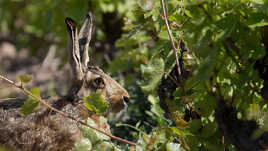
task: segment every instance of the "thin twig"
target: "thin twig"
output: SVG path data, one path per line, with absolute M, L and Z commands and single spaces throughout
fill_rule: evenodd
M 167 13 L 166 10 L 165 4 L 164 0 L 161 0 L 161 3 L 164 15 L 165 22 L 168 32 L 169 38 L 171 42 L 173 50 L 173 52 L 175 56 L 176 60 L 178 75 L 181 76 L 181 71 L 180 67 L 177 53 L 177 49 L 175 45 L 171 31 L 169 26 Z
M 11 100 L 15 100 L 24 99 L 22 98 L 2 98 L 1 100 L 0 98 L 0 102 L 2 102 Z
M 16 83 L 1 75 L 0 74 L 0 79 L 1 79 L 16 87 L 20 89 L 26 94 L 32 97 L 44 105 L 51 110 L 56 112 L 63 116 L 64 117 L 71 119 L 82 125 L 86 126 L 99 132 L 111 138 L 112 139 L 116 140 L 120 142 L 126 143 L 133 146 L 136 146 L 136 144 L 127 140 L 120 138 L 108 133 L 103 131 L 99 129 L 89 125 L 86 123 L 67 114 L 55 108 L 54 108 L 50 105 L 44 100 L 41 98 L 33 94 L 28 90 L 21 85 L 17 84 Z
M 167 28 L 170 41 L 172 45 L 173 51 L 175 57 L 177 68 L 177 70 L 179 77 L 180 84 L 184 95 L 186 95 L 185 89 L 184 87 L 184 83 L 182 81 L 182 71 L 178 57 L 178 56 L 177 52 L 178 48 L 176 48 L 173 38 L 170 27 L 169 28 L 168 17 L 166 9 L 164 0 L 161 0 L 161 4 L 164 16 L 165 23 Z

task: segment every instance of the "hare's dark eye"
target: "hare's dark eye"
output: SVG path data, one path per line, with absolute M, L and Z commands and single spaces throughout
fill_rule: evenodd
M 99 77 L 95 79 L 94 78 L 94 82 L 97 86 L 98 85 L 104 84 L 104 82 L 103 78 Z
M 105 87 L 105 85 L 104 81 L 102 77 L 97 77 L 99 78 L 94 79 L 93 83 L 95 87 L 96 88 L 101 89 Z

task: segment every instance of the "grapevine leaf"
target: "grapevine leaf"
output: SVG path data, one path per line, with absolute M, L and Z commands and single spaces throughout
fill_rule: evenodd
M 23 74 L 18 76 L 18 80 L 23 84 L 25 84 L 31 81 L 32 79 L 32 75 L 28 74 Z
M 20 110 L 20 111 L 22 115 L 23 116 L 27 115 L 33 112 L 36 107 L 37 107 L 39 103 L 36 99 L 31 96 L 29 96 L 29 97 L 24 103 Z M 33 88 L 31 91 L 32 94 L 38 97 L 40 97 L 40 89 L 38 88 Z
M 97 93 L 94 93 L 87 97 L 84 97 L 83 100 L 85 104 L 85 105 L 89 110 L 94 112 L 99 115 L 103 114 L 107 111 L 108 105 L 108 103 L 102 98 L 101 94 Z
M 85 139 L 80 140 L 82 141 L 76 142 L 74 149 L 74 151 L 88 151 L 92 150 L 92 145 L 90 141 L 90 140 L 85 138 Z
M 141 65 L 141 69 L 144 77 L 144 81 L 142 82 L 141 87 L 143 91 L 148 93 L 149 92 L 153 91 L 157 86 L 161 79 L 164 72 L 164 62 L 162 58 L 152 58 L 147 66 L 143 65 Z

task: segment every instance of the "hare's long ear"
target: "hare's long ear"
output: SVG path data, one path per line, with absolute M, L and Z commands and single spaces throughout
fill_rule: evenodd
M 76 22 L 70 18 L 67 17 L 65 20 L 66 26 L 67 24 L 68 38 L 68 46 L 69 62 L 71 66 L 73 73 L 73 77 L 71 89 L 69 91 L 68 95 L 70 96 L 74 96 L 80 89 L 83 83 L 83 79 L 84 75 L 82 67 L 80 53 L 78 39 L 78 33 L 77 29 Z
M 77 31 L 76 22 L 70 18 L 67 17 L 65 20 L 66 26 L 67 24 L 68 38 L 68 43 L 69 61 L 72 67 L 73 73 L 74 73 L 74 77 L 78 79 L 76 80 L 82 80 L 83 78 L 83 72 L 81 63 L 81 59 L 80 55 L 78 39 L 78 35 Z
M 86 16 L 85 20 L 80 30 L 79 35 L 79 44 L 81 59 L 82 66 L 84 72 L 87 68 L 87 65 L 89 61 L 89 57 L 88 53 L 89 45 L 91 39 L 93 24 L 93 17 L 91 13 L 89 12 Z

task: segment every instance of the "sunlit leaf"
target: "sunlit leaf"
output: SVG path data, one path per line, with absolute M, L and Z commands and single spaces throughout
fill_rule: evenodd
M 31 81 L 32 79 L 32 75 L 27 74 L 23 74 L 18 76 L 19 81 L 23 84 L 25 84 Z
M 250 28 L 260 27 L 267 26 L 268 25 L 268 21 L 263 21 L 265 20 L 262 21 L 258 23 L 249 25 Z
M 162 58 L 152 58 L 147 66 L 143 65 L 141 65 L 141 69 L 144 77 L 144 82 L 143 82 L 141 87 L 143 91 L 148 92 L 146 93 L 153 91 L 157 86 L 161 79 L 164 72 L 164 62 Z
M 75 146 L 73 150 L 76 151 L 91 151 L 92 149 L 92 145 L 90 141 L 91 140 L 85 139 L 80 140 L 82 141 L 76 142 Z
M 21 114 L 24 116 L 29 114 L 33 112 L 38 105 L 39 103 L 36 99 L 31 96 L 29 96 L 29 97 L 24 103 L 20 110 Z M 38 88 L 33 88 L 31 91 L 31 93 L 37 97 L 40 97 L 40 89 Z
M 163 31 L 158 34 L 159 38 L 165 39 L 168 40 L 169 38 L 168 32 L 167 31 Z
M 97 142 L 105 140 L 109 140 L 110 138 L 107 136 L 97 131 L 92 129 L 92 128 L 85 126 L 81 126 L 80 130 L 81 130 L 83 137 L 87 138 L 92 142 L 90 143 L 95 144 Z M 90 118 L 87 119 L 87 124 L 88 124 L 93 127 L 99 127 L 100 129 L 105 131 L 104 127 L 108 128 L 106 124 L 108 124 L 107 121 L 107 119 L 101 116 L 100 115 L 100 120 L 104 121 L 99 123 L 101 125 L 98 125 Z
M 154 0 L 139 0 L 138 3 L 141 8 L 146 11 L 151 10 L 154 6 L 154 2 L 155 4 Z
M 89 96 L 83 98 L 83 100 L 85 104 L 86 107 L 90 110 L 98 114 L 103 114 L 107 111 L 108 105 L 107 101 L 105 101 L 102 97 L 100 93 L 94 93 Z
M 176 125 L 180 128 L 183 128 L 188 127 L 189 123 L 188 125 L 188 122 L 187 122 L 183 119 L 179 117 L 175 119 L 175 121 Z
M 184 12 L 187 16 L 192 18 L 193 17 L 190 12 L 189 10 L 185 10 L 185 12 Z
M 175 127 L 171 127 L 172 131 L 178 135 L 179 136 L 185 136 L 189 135 L 193 136 L 193 134 L 188 131 L 184 129 L 182 129 Z
M 168 143 L 166 146 L 166 150 L 169 151 L 185 151 L 185 149 L 180 145 L 182 144 L 174 143 Z

